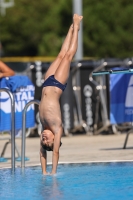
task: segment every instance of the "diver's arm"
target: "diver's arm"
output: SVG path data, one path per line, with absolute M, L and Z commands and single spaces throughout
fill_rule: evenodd
M 61 137 L 63 131 L 61 126 L 59 133 L 58 131 L 58 134 L 55 134 L 54 143 L 53 153 L 52 158 L 52 170 L 51 174 L 55 174 L 57 170 L 57 168 L 59 157 L 59 152 Z
M 46 170 L 47 164 L 47 152 L 44 150 L 42 149 L 44 148 L 40 147 L 40 159 L 42 170 L 42 172 L 45 176 L 47 174 Z
M 42 169 L 42 173 L 45 175 L 47 175 L 47 170 L 46 172 L 47 164 L 47 152 L 42 146 L 41 142 L 42 138 L 42 133 L 40 136 L 40 160 Z
M 57 167 L 59 158 L 59 151 L 57 152 L 58 151 L 54 152 L 53 151 L 52 164 L 53 162 L 52 166 L 52 170 L 51 174 L 54 175 L 52 174 L 56 174 Z

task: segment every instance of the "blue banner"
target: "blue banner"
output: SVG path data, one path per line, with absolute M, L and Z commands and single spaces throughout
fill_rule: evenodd
M 112 124 L 120 123 L 131 122 L 133 121 L 133 74 L 114 74 L 110 75 L 110 120 Z
M 22 112 L 25 106 L 25 104 L 34 99 L 34 86 L 33 84 L 27 76 L 21 76 L 17 75 L 8 78 L 4 78 L 0 79 L 0 88 L 6 88 L 10 90 L 14 95 L 15 101 L 15 129 L 17 130 L 22 129 Z M 0 131 L 10 131 L 11 129 L 11 101 L 9 95 L 5 92 L 0 92 Z M 26 113 L 26 128 L 33 127 L 35 126 L 34 111 L 34 106 L 33 104 L 29 106 Z

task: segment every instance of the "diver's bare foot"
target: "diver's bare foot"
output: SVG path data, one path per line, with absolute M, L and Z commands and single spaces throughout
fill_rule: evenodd
M 74 14 L 73 17 L 74 28 L 75 27 L 79 28 L 78 29 L 79 31 L 80 27 L 80 23 L 83 18 L 83 16 L 80 16 L 76 14 Z

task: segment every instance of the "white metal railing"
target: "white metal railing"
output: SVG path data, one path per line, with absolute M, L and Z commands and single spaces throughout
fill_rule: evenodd
M 0 88 L 0 92 L 4 92 L 8 93 L 9 96 L 11 101 L 11 165 L 12 171 L 14 174 L 15 168 L 15 105 L 14 96 L 11 92 L 11 91 L 5 88 Z
M 31 104 L 35 104 L 39 106 L 39 103 L 41 103 L 37 100 L 32 100 L 28 102 L 25 106 L 23 111 L 22 120 L 22 138 L 21 153 L 21 168 L 24 169 L 25 167 L 25 140 L 26 136 L 25 138 L 26 123 L 26 112 L 28 108 Z

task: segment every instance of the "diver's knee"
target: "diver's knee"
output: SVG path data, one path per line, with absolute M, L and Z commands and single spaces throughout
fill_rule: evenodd
M 66 51 L 68 52 L 65 54 L 65 59 L 69 62 L 71 62 L 73 57 L 72 56 L 71 52 L 70 51 Z
M 58 57 L 61 61 L 63 59 L 66 54 L 66 51 L 61 50 L 59 54 L 58 53 Z

